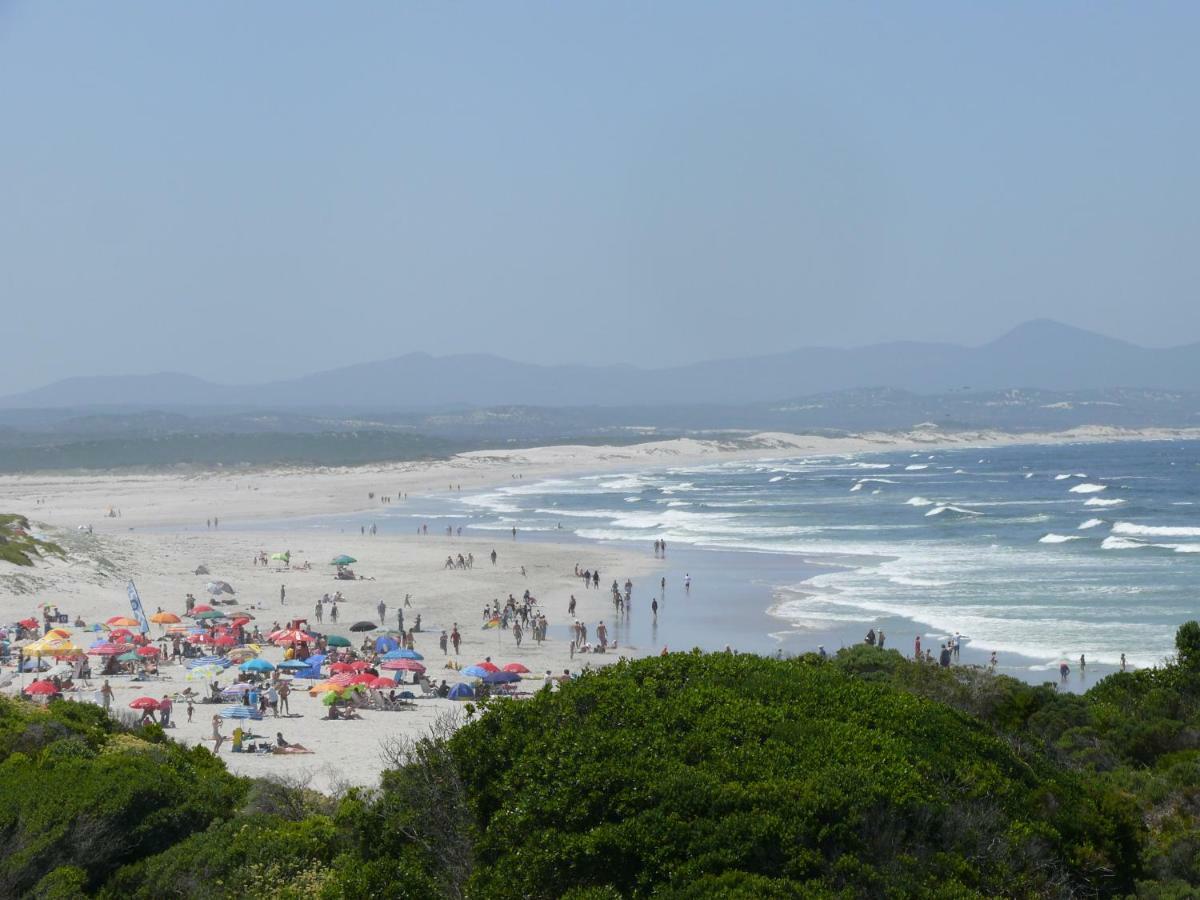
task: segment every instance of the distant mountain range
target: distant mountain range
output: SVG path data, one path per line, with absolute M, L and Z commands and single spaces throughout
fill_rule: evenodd
M 640 369 L 632 366 L 538 365 L 478 354 L 435 357 L 420 352 L 258 385 L 222 386 L 185 374 L 76 377 L 0 399 L 2 409 L 183 409 L 362 410 L 385 411 L 517 405 L 551 407 L 769 404 L 814 394 L 882 387 L 924 394 L 1030 388 L 1058 391 L 1106 390 L 1119 387 L 1188 392 L 1200 388 L 1200 343 L 1154 350 L 1045 319 L 1022 324 L 1001 338 L 975 348 L 946 343 L 896 342 L 849 349 L 818 347 L 759 357 L 717 360 L 663 369 Z

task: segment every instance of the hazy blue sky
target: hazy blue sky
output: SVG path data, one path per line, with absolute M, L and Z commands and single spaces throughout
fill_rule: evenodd
M 823 344 L 848 345 L 903 338 L 984 342 L 1024 319 L 1045 315 L 1155 346 L 1200 340 L 1200 4 L 710 2 L 64 3 L 0 1 L 0 315 L 7 387 L 14 390 L 72 374 L 181 370 L 223 381 L 257 380 L 408 352 L 491 351 L 523 360 L 662 364 Z

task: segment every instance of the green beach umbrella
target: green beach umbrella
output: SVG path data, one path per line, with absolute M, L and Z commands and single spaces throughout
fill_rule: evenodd
M 357 562 L 356 558 L 346 555 L 341 555 L 336 557 L 331 561 L 330 565 L 341 566 L 349 565 Z
M 348 647 L 352 646 L 351 642 L 345 637 L 338 635 L 331 635 L 327 637 L 326 642 L 328 646 L 337 647 Z
M 225 614 L 217 610 L 209 610 L 197 614 L 193 617 L 196 619 L 208 620 L 226 617 Z
M 131 651 L 117 657 L 119 662 L 136 662 L 140 659 L 136 651 Z

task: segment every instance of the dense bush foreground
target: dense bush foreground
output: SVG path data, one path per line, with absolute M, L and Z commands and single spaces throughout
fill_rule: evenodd
M 394 748 L 379 791 L 355 791 L 333 800 L 295 786 L 235 778 L 205 750 L 175 746 L 156 728 L 124 730 L 95 707 L 60 703 L 46 709 L 0 700 L 0 883 L 4 896 L 69 897 L 485 897 L 490 898 L 1016 896 L 1190 897 L 1200 890 L 1200 625 L 1180 628 L 1178 663 L 1161 669 L 1111 676 L 1080 698 L 968 670 L 949 671 L 907 662 L 895 653 L 857 647 L 830 661 L 685 654 L 621 664 L 526 702 L 497 701 L 457 733 Z

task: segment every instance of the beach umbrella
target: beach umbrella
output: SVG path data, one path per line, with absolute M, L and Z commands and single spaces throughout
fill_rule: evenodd
M 130 702 L 129 707 L 134 709 L 143 710 L 157 710 L 159 707 L 159 701 L 151 697 L 143 696 L 136 699 Z
M 377 638 L 374 643 L 374 648 L 377 653 L 385 653 L 399 648 L 399 641 L 391 636 L 385 635 Z
M 339 566 L 344 566 L 353 564 L 357 562 L 356 558 L 344 554 L 336 557 L 330 562 L 330 565 Z
M 224 581 L 211 581 L 206 584 L 205 590 L 215 596 L 222 593 L 226 593 L 231 595 L 235 593 L 234 588 L 228 583 Z
M 500 668 L 488 660 L 483 661 L 475 664 L 476 667 L 483 669 L 489 672 L 498 672 Z
M 238 641 L 233 635 L 227 634 L 222 634 L 214 638 L 214 645 L 224 647 L 232 647 L 237 645 Z
M 234 662 L 242 662 L 254 658 L 258 655 L 256 651 L 248 647 L 236 647 L 227 652 L 227 657 Z
M 195 644 L 212 644 L 215 639 L 213 636 L 207 633 L 198 633 L 187 636 L 186 640 L 190 643 Z
M 62 628 L 53 628 L 48 631 L 42 636 L 42 640 L 56 640 L 65 639 L 71 637 L 71 633 L 69 630 Z
M 423 673 L 427 670 L 422 664 L 414 660 L 402 659 L 400 660 L 390 660 L 382 663 L 381 668 L 385 670 L 394 671 L 409 671 Z
M 375 689 L 385 690 L 394 688 L 397 685 L 395 681 L 386 677 L 372 676 L 369 682 L 364 682 L 368 686 Z
M 362 684 L 370 686 L 372 682 L 376 680 L 377 676 L 367 673 L 361 673 L 353 676 L 350 680 L 350 685 Z
M 72 666 L 62 663 L 58 663 L 46 671 L 45 678 L 49 678 L 60 677 L 72 674 L 73 670 Z
M 194 605 L 187 615 L 193 616 L 198 613 L 211 611 L 215 608 L 210 605 L 204 604 Z
M 475 694 L 474 690 L 471 685 L 464 683 L 453 685 L 448 694 L 449 698 L 455 700 L 469 699 L 474 698 Z
M 157 647 L 149 646 L 143 646 L 134 651 L 138 657 L 148 658 L 157 657 L 160 652 Z
M 420 660 L 424 659 L 423 655 L 414 650 L 400 648 L 384 654 L 381 658 L 385 660 L 401 659 Z
M 339 635 L 329 635 L 326 639 L 327 645 L 333 647 L 351 647 L 351 642 L 346 638 Z
M 338 691 L 326 691 L 321 698 L 321 702 L 326 706 L 331 706 L 338 701 L 342 697 Z
M 30 617 L 19 621 L 15 623 L 27 629 L 36 628 L 39 623 L 35 618 Z
M 483 668 L 477 665 L 473 665 L 467 667 L 462 670 L 462 674 L 471 677 L 481 678 L 489 674 L 489 670 Z
M 125 616 L 115 616 L 108 619 L 105 624 L 115 627 L 127 628 L 136 627 L 141 624 L 138 620 Z
M 355 672 L 362 672 L 371 668 L 370 663 L 364 660 L 355 660 L 349 663 L 350 669 Z
M 122 645 L 118 645 L 108 642 L 101 642 L 91 647 L 87 652 L 89 655 L 106 656 L 118 655 L 128 649 Z
M 275 666 L 265 659 L 255 658 L 241 664 L 240 669 L 247 672 L 269 672 L 274 670 Z
M 487 684 L 504 684 L 513 683 L 521 680 L 520 675 L 513 672 L 499 671 L 489 673 L 482 678 L 483 682 Z
M 270 558 L 274 560 L 278 560 L 286 562 L 290 561 L 290 552 L 286 552 L 278 553 L 279 552 L 271 554 Z
M 234 683 L 224 688 L 221 692 L 222 694 L 231 696 L 236 695 L 240 695 L 252 689 L 252 686 L 246 683 Z
M 377 626 L 373 622 L 365 621 L 359 621 L 350 626 L 350 631 L 361 633 L 375 630 Z
M 316 641 L 315 636 L 298 629 L 283 629 L 272 634 L 269 639 L 277 645 L 285 645 L 289 643 L 307 642 L 312 643 Z
M 230 621 L 230 627 L 237 628 L 246 625 L 251 621 L 253 617 L 244 613 L 239 613 Z
M 208 682 L 220 676 L 224 670 L 218 666 L 200 666 L 189 670 L 185 677 L 186 681 L 201 681 Z
M 224 612 L 212 609 L 193 614 L 196 620 L 211 620 L 227 617 Z
M 177 615 L 173 613 L 164 611 L 152 614 L 149 618 L 150 621 L 157 624 L 175 624 L 181 622 L 181 618 Z
M 135 652 L 131 651 L 117 657 L 118 662 L 136 662 L 140 659 Z
M 353 668 L 349 662 L 338 662 L 332 664 L 330 667 L 330 672 L 335 673 L 352 672 Z
M 524 665 L 518 662 L 512 662 L 503 666 L 503 671 L 507 672 L 520 674 L 525 673 L 529 673 L 530 670 Z
M 132 639 L 133 634 L 128 628 L 114 628 L 109 632 L 108 639 L 111 641 L 123 641 Z
M 295 659 L 291 659 L 289 660 L 285 660 L 278 664 L 277 668 L 283 670 L 297 670 L 309 668 L 309 662 Z
M 59 688 L 50 680 L 41 680 L 32 682 L 25 690 L 25 693 L 35 696 L 49 696 L 59 692 Z
M 27 658 L 22 667 L 22 671 L 26 672 L 41 671 L 47 670 L 51 667 L 49 663 L 39 658 Z

